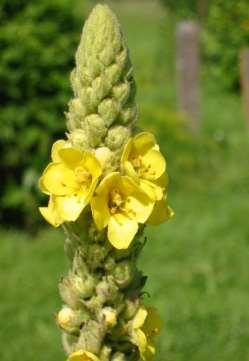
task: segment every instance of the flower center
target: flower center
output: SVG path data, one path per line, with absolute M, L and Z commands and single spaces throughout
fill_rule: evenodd
M 108 204 L 109 208 L 111 214 L 115 214 L 122 206 L 124 202 L 122 196 L 118 190 L 115 189 L 111 191 L 109 195 L 109 200 Z
M 79 185 L 80 186 L 84 186 L 88 187 L 90 185 L 92 178 L 91 174 L 82 167 L 81 168 L 80 166 L 75 169 L 75 175 L 76 181 Z
M 145 164 L 145 162 L 143 162 L 143 160 L 141 156 L 139 156 L 132 158 L 131 161 L 132 164 L 139 177 L 145 178 L 149 176 L 153 176 L 155 175 L 155 171 L 152 170 L 152 168 L 151 164 Z

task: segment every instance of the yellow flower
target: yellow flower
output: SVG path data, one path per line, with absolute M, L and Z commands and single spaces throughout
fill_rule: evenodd
M 135 181 L 127 176 L 122 176 L 117 172 L 113 172 L 106 176 L 101 182 L 97 188 L 95 194 L 91 200 L 91 206 L 94 220 L 97 226 L 100 230 L 108 226 L 108 239 L 115 248 L 120 249 L 127 249 L 138 230 L 138 223 L 145 223 L 152 211 L 154 203 L 139 187 Z
M 99 358 L 90 352 L 85 351 L 81 350 L 74 352 L 68 357 L 67 361 L 100 361 Z
M 40 207 L 39 209 L 41 213 L 47 221 L 56 227 L 66 221 L 74 221 L 78 218 L 84 207 L 88 204 L 91 197 L 97 184 L 98 179 L 102 172 L 100 164 L 93 154 L 87 152 L 83 152 L 76 148 L 68 146 L 66 142 L 62 140 L 58 140 L 52 147 L 52 161 L 46 168 L 41 176 L 39 184 L 42 191 L 50 196 L 48 207 Z
M 142 132 L 129 140 L 124 149 L 121 160 L 122 171 L 139 182 L 140 187 L 154 200 L 158 200 L 162 199 L 164 190 L 167 185 L 166 166 L 166 161 L 160 151 L 153 134 L 145 132 Z
M 157 335 L 161 329 L 161 321 L 155 309 L 150 307 L 146 308 L 142 306 L 138 310 L 132 322 L 131 333 L 131 341 L 138 347 L 142 360 L 147 361 L 151 361 L 155 353 L 155 348 L 151 341 L 153 336 Z

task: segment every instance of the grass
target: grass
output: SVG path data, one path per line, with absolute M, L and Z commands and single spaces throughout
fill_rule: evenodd
M 179 137 L 175 143 L 170 140 L 165 125 L 154 122 L 164 150 L 168 156 L 169 172 L 171 176 L 169 198 L 176 215 L 173 220 L 157 229 L 151 228 L 147 230 L 149 240 L 141 258 L 140 266 L 149 277 L 146 289 L 151 297 L 145 301 L 157 305 L 165 322 L 165 327 L 158 343 L 157 361 L 239 361 L 249 359 L 249 283 L 248 279 L 249 235 L 248 217 L 249 211 L 248 193 L 249 179 L 248 159 L 249 139 L 245 131 L 239 96 L 222 93 L 217 86 L 207 81 L 203 84 L 203 118 L 202 135 L 194 140 L 188 135 L 184 138 Z M 57 230 L 46 228 L 39 232 L 35 238 L 19 231 L 0 230 L 1 297 L 0 317 L 1 321 L 0 336 L 1 361 L 10 361 L 21 358 L 26 361 L 63 360 L 64 356 L 60 343 L 60 333 L 54 323 L 54 314 L 60 307 L 61 303 L 56 286 L 60 277 L 67 269 L 67 264 L 63 251 L 63 234 Z M 169 19 L 153 1 L 148 9 L 135 1 L 113 6 L 119 11 L 131 51 L 139 89 L 138 96 L 142 117 L 149 105 L 157 114 L 158 108 L 175 113 L 175 101 L 172 40 L 172 28 L 166 24 Z

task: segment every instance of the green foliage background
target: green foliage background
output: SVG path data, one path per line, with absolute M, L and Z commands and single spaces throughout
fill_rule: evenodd
M 194 19 L 201 22 L 202 26 L 202 40 L 203 54 L 208 75 L 212 77 L 213 81 L 217 82 L 226 90 L 235 92 L 239 92 L 239 53 L 242 47 L 249 46 L 249 5 L 248 0 L 185 0 L 176 1 L 172 0 L 160 0 L 177 20 L 187 19 Z
M 83 1 L 59 0 L 40 0 L 36 1 L 20 0 L 2 0 L 0 4 L 0 16 L 1 20 L 0 33 L 0 49 L 1 54 L 0 71 L 0 111 L 1 123 L 0 142 L 1 164 L 0 219 L 5 225 L 9 222 L 21 225 L 31 226 L 40 218 L 37 212 L 37 205 L 40 200 L 40 193 L 37 188 L 37 181 L 42 169 L 48 161 L 50 149 L 53 140 L 64 136 L 65 128 L 64 112 L 71 93 L 69 81 L 69 75 L 74 65 L 74 55 L 79 39 L 83 23 L 84 5 Z

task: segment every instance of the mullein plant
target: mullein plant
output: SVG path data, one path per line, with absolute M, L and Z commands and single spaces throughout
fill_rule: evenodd
M 167 204 L 167 183 L 166 162 L 152 133 L 141 132 L 136 128 L 137 108 L 135 101 L 135 86 L 129 54 L 118 21 L 110 9 L 104 5 L 97 5 L 93 10 L 85 25 L 76 55 L 76 66 L 71 75 L 71 80 L 74 96 L 68 106 L 66 139 L 57 141 L 53 144 L 51 152 L 51 161 L 42 174 L 39 184 L 42 192 L 49 196 L 48 207 L 40 207 L 40 212 L 47 221 L 55 227 L 62 225 L 66 234 L 65 251 L 71 262 L 71 267 L 67 275 L 60 280 L 59 289 L 63 301 L 63 305 L 56 318 L 62 333 L 63 346 L 68 356 L 68 361 L 124 361 L 151 360 L 156 351 L 152 339 L 160 332 L 161 322 L 155 309 L 143 303 L 143 288 L 147 279 L 137 267 L 137 260 L 145 242 L 144 229 L 146 224 L 159 224 L 171 218 L 174 213 Z

